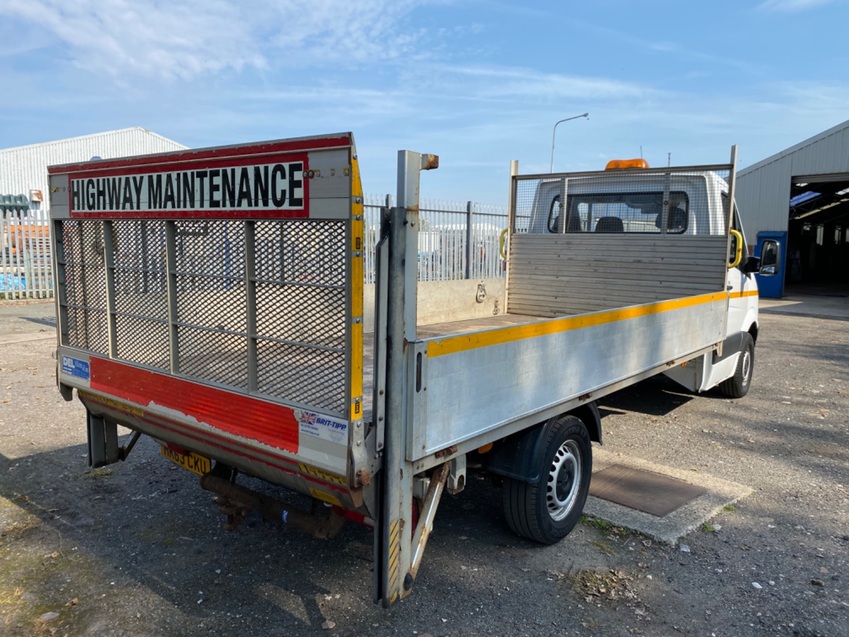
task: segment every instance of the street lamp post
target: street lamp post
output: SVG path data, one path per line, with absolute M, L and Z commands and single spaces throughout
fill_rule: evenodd
M 550 168 L 550 173 L 553 173 L 553 166 L 555 150 L 555 141 L 556 129 L 559 124 L 568 121 L 576 119 L 583 117 L 588 119 L 589 112 L 563 119 L 556 122 L 553 128 L 552 137 L 551 159 Z

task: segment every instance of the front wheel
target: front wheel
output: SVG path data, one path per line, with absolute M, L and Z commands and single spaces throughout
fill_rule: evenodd
M 719 384 L 720 391 L 727 397 L 732 398 L 742 398 L 747 394 L 751 384 L 754 365 L 754 341 L 752 337 L 749 333 L 744 333 L 737 365 L 733 376 Z
M 530 483 L 510 478 L 505 478 L 503 492 L 503 507 L 508 526 L 518 535 L 546 544 L 554 544 L 567 535 L 578 522 L 588 494 L 592 468 L 592 452 L 588 431 L 583 422 L 574 416 L 566 415 L 561 417 L 546 431 L 542 456 L 544 471 L 537 482 Z

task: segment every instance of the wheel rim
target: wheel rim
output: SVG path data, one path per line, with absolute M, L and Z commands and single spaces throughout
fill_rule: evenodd
M 752 367 L 752 360 L 750 351 L 747 348 L 743 353 L 742 365 L 741 372 L 742 380 L 744 385 L 748 385 L 750 378 Z
M 550 516 L 554 521 L 559 521 L 565 518 L 573 508 L 580 487 L 581 477 L 581 463 L 579 449 L 577 443 L 572 440 L 566 440 L 558 449 L 553 458 L 547 482 L 547 505 Z

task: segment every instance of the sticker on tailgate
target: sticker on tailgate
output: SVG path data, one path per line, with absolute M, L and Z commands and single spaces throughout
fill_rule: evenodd
M 90 366 L 89 362 L 65 355 L 62 355 L 62 369 L 63 373 L 86 380 L 90 380 Z
M 348 423 L 319 414 L 296 409 L 294 414 L 299 424 L 299 430 L 302 435 L 307 435 L 338 444 L 347 444 L 348 430 Z

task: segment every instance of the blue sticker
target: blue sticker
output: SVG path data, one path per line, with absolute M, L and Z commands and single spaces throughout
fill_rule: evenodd
M 62 372 L 85 380 L 90 380 L 90 367 L 89 362 L 71 357 L 62 355 Z

